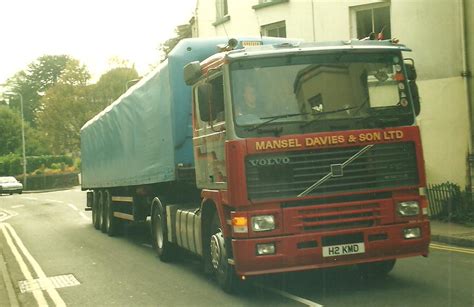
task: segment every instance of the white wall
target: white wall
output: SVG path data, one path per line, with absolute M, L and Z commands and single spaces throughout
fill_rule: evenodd
M 467 155 L 469 151 L 469 142 L 470 134 L 468 106 L 466 102 L 466 97 L 461 77 L 443 79 L 427 80 L 418 82 L 419 89 L 422 94 L 422 110 L 418 120 L 421 132 L 425 158 L 427 176 L 429 183 L 440 183 L 448 181 L 454 182 L 464 188 L 467 174 L 466 163 Z

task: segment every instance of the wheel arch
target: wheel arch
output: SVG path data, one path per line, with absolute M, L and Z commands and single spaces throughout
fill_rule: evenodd
M 202 192 L 201 213 L 201 222 L 203 234 L 206 229 L 203 228 L 210 226 L 213 216 L 213 214 L 217 214 L 221 225 L 224 237 L 227 238 L 231 236 L 230 227 L 226 219 L 230 219 L 230 210 L 226 210 L 223 205 L 221 199 L 222 199 L 220 191 L 215 191 L 205 190 Z

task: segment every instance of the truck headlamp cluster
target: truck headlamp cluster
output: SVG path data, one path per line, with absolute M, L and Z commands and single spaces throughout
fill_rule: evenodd
M 275 219 L 273 215 L 261 215 L 259 216 L 255 216 L 251 217 L 251 225 L 252 229 L 254 232 L 258 232 L 269 231 L 275 229 Z
M 397 204 L 397 213 L 401 216 L 414 216 L 419 215 L 420 211 L 420 207 L 418 202 L 416 201 L 405 201 Z

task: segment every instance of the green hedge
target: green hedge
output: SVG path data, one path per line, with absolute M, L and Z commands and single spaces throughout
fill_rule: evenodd
M 49 155 L 45 156 L 27 156 L 27 173 L 30 173 L 42 167 L 50 168 L 54 164 L 60 164 L 62 163 L 67 166 L 73 166 L 73 161 L 72 157 L 64 155 L 56 156 Z M 5 156 L 0 157 L 0 176 L 11 176 L 18 175 L 23 173 L 23 162 L 22 156 L 14 154 L 10 154 Z

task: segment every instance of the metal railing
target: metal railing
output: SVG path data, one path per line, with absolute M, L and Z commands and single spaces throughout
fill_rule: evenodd
M 453 183 L 447 182 L 445 183 L 432 185 L 428 185 L 428 190 L 427 188 L 429 203 L 429 208 L 428 212 L 430 217 L 435 218 L 448 216 L 459 209 L 462 205 L 462 200 L 460 186 Z

